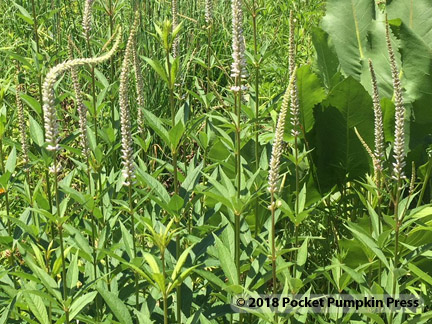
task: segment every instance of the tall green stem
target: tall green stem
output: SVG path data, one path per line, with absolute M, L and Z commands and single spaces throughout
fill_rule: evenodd
M 254 0 L 253 3 L 252 13 L 253 31 L 254 52 L 255 66 L 255 166 L 257 171 L 259 168 L 260 150 L 259 143 L 259 87 L 260 67 L 259 62 L 256 61 L 258 55 L 257 32 L 257 7 L 256 0 Z M 257 196 L 255 203 L 255 237 L 257 237 L 259 233 L 259 204 L 259 199 Z
M 36 8 L 34 0 L 31 0 L 32 4 L 33 27 L 35 43 L 36 43 L 36 53 L 35 53 L 37 69 L 38 89 L 40 105 L 41 107 L 43 106 L 42 89 L 42 77 L 41 70 L 39 64 L 40 42 L 38 32 L 38 21 L 36 13 Z M 52 203 L 52 198 L 50 180 L 49 174 L 48 170 L 45 170 L 46 185 L 47 191 L 48 200 L 50 209 L 52 209 L 53 204 Z M 44 112 L 42 108 L 41 113 L 42 120 L 44 120 Z M 45 137 L 45 129 L 43 126 L 42 130 L 44 139 Z M 54 235 L 54 231 L 52 231 L 52 235 Z
M 399 238 L 400 224 L 401 220 L 399 217 L 399 206 L 401 181 L 400 177 L 397 178 L 396 184 L 394 205 L 395 230 L 395 239 L 394 256 L 393 275 L 392 277 L 393 281 L 392 290 L 393 298 L 395 298 L 396 292 L 397 281 L 396 274 L 396 270 L 398 266 L 399 260 Z M 391 313 L 390 318 L 390 324 L 394 323 L 393 322 L 393 316 Z
M 3 174 L 6 172 L 4 163 L 3 148 L 3 141 L 0 137 L 0 159 L 1 169 Z M 10 208 L 9 201 L 8 192 L 7 188 L 5 188 L 6 192 L 5 193 L 6 209 L 6 213 L 7 217 L 11 216 L 10 215 Z M 9 237 L 11 234 L 11 226 L 9 218 L 8 218 L 7 223 L 7 228 Z
M 271 211 L 271 242 L 272 264 L 272 276 L 273 294 L 277 294 L 277 286 L 276 265 L 276 257 L 275 236 L 275 216 L 276 204 L 274 194 L 272 191 L 271 196 L 271 203 L 270 207 Z
M 56 208 L 56 212 L 57 218 L 59 222 L 58 229 L 60 242 L 60 246 L 62 265 L 62 273 L 63 295 L 63 301 L 66 305 L 68 297 L 68 293 L 66 273 L 65 254 L 63 234 L 63 221 L 59 219 L 61 218 L 60 211 L 59 193 L 58 186 L 58 174 L 56 160 L 57 154 L 55 154 L 53 159 L 54 167 L 54 178 L 55 192 Z M 69 306 L 64 305 L 64 309 L 66 318 L 66 324 L 69 324 Z
M 168 74 L 169 100 L 170 106 L 172 127 L 175 127 L 175 109 L 174 92 L 171 72 L 170 51 L 168 48 L 166 51 L 166 55 Z M 178 186 L 177 159 L 177 148 L 171 145 L 171 150 L 173 162 L 174 188 L 174 193 L 178 194 L 179 191 Z M 176 305 L 177 323 L 181 324 L 181 284 L 176 289 L 176 297 L 177 301 Z M 180 237 L 178 235 L 176 238 L 176 256 L 178 260 L 182 252 L 181 251 Z M 176 221 L 178 228 L 180 225 L 180 219 L 177 219 Z
M 422 186 L 421 191 L 419 195 L 417 206 L 418 207 L 420 207 L 422 203 L 423 199 L 427 186 L 428 183 L 430 179 L 432 170 L 432 155 L 429 159 L 425 177 Z
M 163 302 L 164 320 L 164 324 L 168 324 L 168 307 L 167 303 L 168 297 L 165 291 L 162 292 L 163 296 Z M 162 271 L 163 277 L 164 283 L 165 281 L 167 276 L 166 275 L 165 256 L 165 250 L 166 249 L 162 248 L 161 253 Z
M 132 195 L 132 184 L 130 184 L 128 189 L 129 207 L 130 211 L 131 221 L 132 228 L 131 229 L 132 235 L 133 251 L 133 255 L 135 259 L 137 257 L 136 244 L 135 229 L 134 208 L 133 200 Z M 139 274 L 135 273 L 135 279 L 134 277 L 135 283 L 136 307 L 138 308 L 139 304 L 139 298 L 138 279 L 138 275 Z
M 236 158 L 235 160 L 236 164 L 237 192 L 237 198 L 239 201 L 241 194 L 241 100 L 242 96 L 241 91 L 241 79 L 239 75 L 235 79 L 235 88 L 238 90 L 234 92 L 234 108 L 237 119 L 235 122 L 236 140 L 236 148 L 235 152 Z M 240 240 L 241 218 L 241 212 L 236 210 L 234 211 L 235 223 L 235 261 L 237 272 L 237 274 L 239 285 L 241 281 L 240 260 Z M 242 314 L 239 314 L 239 323 L 242 323 L 243 319 Z

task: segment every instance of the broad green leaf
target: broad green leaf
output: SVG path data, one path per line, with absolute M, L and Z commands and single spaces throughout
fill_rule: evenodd
M 407 266 L 410 271 L 411 271 L 421 280 L 432 286 L 432 277 L 427 273 L 422 270 L 412 263 L 408 263 Z
M 168 79 L 167 74 L 161 63 L 158 60 L 154 59 L 154 60 L 147 57 L 143 57 L 143 58 L 155 71 L 164 81 L 168 83 Z
M 173 271 L 171 278 L 171 280 L 175 280 L 176 279 L 186 260 L 189 255 L 190 252 L 194 246 L 192 245 L 186 249 L 184 250 L 177 261 L 176 265 Z
M 47 311 L 42 298 L 39 296 L 35 294 L 30 291 L 26 291 L 24 294 L 26 302 L 34 316 L 36 317 L 41 324 L 48 324 L 49 322 Z
M 321 84 L 319 79 L 312 71 L 310 65 L 306 65 L 301 67 L 297 71 L 297 82 L 298 96 L 300 107 L 300 115 L 301 123 L 303 127 L 305 132 L 309 132 L 312 128 L 314 124 L 314 120 L 313 111 L 314 106 L 319 103 L 325 98 L 326 94 L 324 89 Z M 290 131 L 292 127 L 291 123 L 287 123 L 288 124 L 288 128 Z
M 145 252 L 144 257 L 144 258 L 152 271 L 151 275 L 153 279 L 157 284 L 158 285 L 161 292 L 165 292 L 165 279 L 163 276 L 155 259 L 151 254 Z
M 214 236 L 216 244 L 216 248 L 218 253 L 218 258 L 222 269 L 224 273 L 227 278 L 229 283 L 234 285 L 238 285 L 238 280 L 236 267 L 234 261 L 234 257 L 230 251 L 222 242 L 217 236 Z
M 81 310 L 86 306 L 93 301 L 97 294 L 97 293 L 98 292 L 94 291 L 83 295 L 78 298 L 74 300 L 70 308 L 70 320 L 72 320 L 77 315 L 78 315 Z
M 120 224 L 120 225 L 122 236 L 122 242 L 124 246 L 124 248 L 129 257 L 130 260 L 134 259 L 133 258 L 133 239 L 130 231 L 126 229 L 126 228 L 121 221 Z
M 176 212 L 180 211 L 184 204 L 184 200 L 177 194 L 174 194 L 171 198 L 169 203 L 168 206 L 172 212 Z
M 124 302 L 120 299 L 118 298 L 117 294 L 114 293 L 109 291 L 104 288 L 98 286 L 97 290 L 102 297 L 117 319 L 121 324 L 132 324 L 133 322 L 128 309 Z
M 138 174 L 147 185 L 156 192 L 159 198 L 166 204 L 168 204 L 170 200 L 170 196 L 163 185 L 156 179 L 149 174 L 144 171 L 145 170 L 139 169 L 138 170 Z
M 170 143 L 171 145 L 174 149 L 177 149 L 177 147 L 180 142 L 181 138 L 183 135 L 185 128 L 185 127 L 182 122 L 178 122 L 169 132 Z
M 21 13 L 23 19 L 31 25 L 33 25 L 33 19 L 32 17 L 27 10 L 23 7 L 19 5 L 14 1 L 14 4 L 18 9 Z
M 354 126 L 368 145 L 373 148 L 374 121 L 371 97 L 361 85 L 353 78 L 349 77 L 336 86 L 322 105 L 316 110 L 315 115 L 316 120 L 313 135 L 311 141 L 315 147 L 313 154 L 321 189 L 325 191 L 337 184 L 341 184 L 349 180 L 361 177 L 370 170 L 370 159 L 355 132 Z
M 346 74 L 359 80 L 362 69 L 362 60 L 366 59 L 365 54 L 368 30 L 372 22 L 374 11 L 374 0 L 330 0 L 326 2 L 326 13 L 322 23 L 323 28 L 332 38 L 342 69 Z
M 372 250 L 376 256 L 380 259 L 387 268 L 390 269 L 390 266 L 387 259 L 383 253 L 379 248 L 372 238 L 363 233 L 356 229 L 354 227 L 352 223 L 351 222 L 349 226 L 347 226 L 349 230 L 353 233 L 354 237 L 358 239 L 361 242 L 368 248 Z
M 29 113 L 28 117 L 30 121 L 30 135 L 33 141 L 40 147 L 42 147 L 44 143 L 44 141 L 43 132 L 41 127 L 31 115 Z
M 72 259 L 69 264 L 67 271 L 66 278 L 67 286 L 70 287 L 75 287 L 78 281 L 79 270 L 78 267 L 78 258 L 79 252 L 77 252 L 72 258 Z
M 145 119 L 147 125 L 151 127 L 156 134 L 166 143 L 170 143 L 170 135 L 161 122 L 159 118 L 149 111 L 145 109 L 142 109 L 143 115 Z
M 27 105 L 31 108 L 39 115 L 40 115 L 42 111 L 41 106 L 39 101 L 32 97 L 26 94 L 22 93 L 20 93 L 20 95 L 23 101 L 27 103 Z
M 318 67 L 321 77 L 327 89 L 331 89 L 333 87 L 332 80 L 335 75 L 339 69 L 339 61 L 335 52 L 334 45 L 330 42 L 328 33 L 321 29 L 316 27 L 312 29 L 312 40 L 317 54 L 317 58 L 316 63 Z
M 11 173 L 11 174 L 15 171 L 16 163 L 16 157 L 17 159 L 16 152 L 16 147 L 14 146 L 11 151 L 6 162 L 5 166 L 5 170 Z

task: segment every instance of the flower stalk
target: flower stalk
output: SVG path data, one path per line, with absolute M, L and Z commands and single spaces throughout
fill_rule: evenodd
M 272 152 L 270 162 L 270 168 L 268 182 L 268 190 L 271 196 L 271 199 L 269 208 L 271 212 L 271 232 L 270 230 L 272 272 L 273 288 L 273 294 L 277 293 L 276 261 L 275 229 L 276 220 L 275 217 L 275 213 L 277 208 L 275 195 L 277 191 L 277 183 L 279 176 L 279 168 L 282 151 L 282 146 L 285 124 L 286 117 L 288 110 L 291 94 L 291 90 L 294 83 L 295 74 L 297 69 L 294 68 L 289 84 L 285 92 L 282 103 L 280 112 L 279 112 L 275 134 L 275 137 L 272 148 Z

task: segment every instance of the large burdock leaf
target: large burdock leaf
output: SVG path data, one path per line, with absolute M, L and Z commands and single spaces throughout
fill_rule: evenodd
M 432 21 L 430 18 L 432 15 L 432 6 L 430 0 L 394 0 L 387 6 L 387 11 L 389 19 L 396 19 L 398 18 L 402 20 L 406 26 L 415 31 L 419 36 L 422 39 L 428 44 L 432 44 Z
M 312 71 L 310 66 L 306 65 L 307 66 L 303 66 L 297 70 L 297 83 L 298 93 L 300 108 L 300 119 L 305 132 L 309 132 L 312 128 L 314 123 L 313 110 L 314 106 L 322 101 L 326 96 L 325 91 L 321 84 L 319 79 Z M 287 124 L 291 130 L 292 127 L 291 123 L 287 123 Z
M 359 79 L 362 71 L 362 61 L 365 57 L 368 30 L 372 22 L 374 16 L 375 0 L 329 0 L 326 5 L 327 8 L 326 15 L 323 19 L 323 28 L 332 38 L 342 69 L 345 74 Z
M 329 36 L 325 31 L 320 28 L 312 28 L 312 39 L 316 52 L 317 59 L 316 60 L 316 65 L 318 69 L 319 73 L 324 84 L 327 89 L 331 89 L 333 85 L 332 79 L 339 70 L 339 61 L 337 56 L 335 52 L 334 46 Z
M 364 175 L 369 169 L 369 159 L 361 143 L 355 133 L 354 128 L 356 128 L 364 139 L 372 149 L 374 129 L 373 122 L 373 114 L 372 101 L 369 95 L 359 82 L 349 77 L 337 85 L 320 108 L 315 110 L 315 117 L 316 121 L 311 140 L 316 148 L 314 152 L 314 160 L 317 166 L 317 171 L 321 188 L 324 191 L 329 189 L 334 185 L 344 183 L 348 180 L 356 179 Z

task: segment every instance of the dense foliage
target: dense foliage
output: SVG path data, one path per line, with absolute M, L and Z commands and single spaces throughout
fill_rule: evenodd
M 128 0 L 0 0 L 0 225 L 0 323 L 430 323 L 432 316 L 432 211 L 431 154 L 432 38 L 432 5 L 429 0 L 314 0 L 150 1 Z M 264 294 L 343 294 L 386 295 L 413 294 L 425 302 L 416 312 L 351 313 L 261 312 L 249 309 L 239 315 L 230 306 L 233 296 Z

